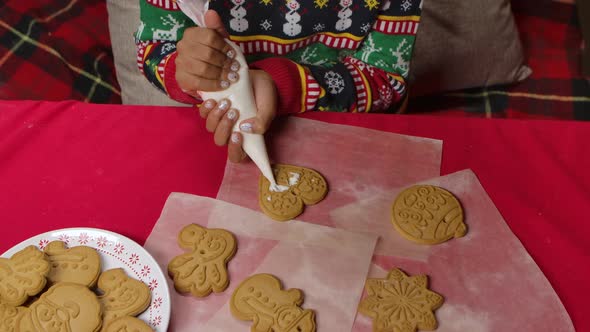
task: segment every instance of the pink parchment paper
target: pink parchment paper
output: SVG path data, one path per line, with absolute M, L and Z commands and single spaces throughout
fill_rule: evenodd
M 442 141 L 403 135 L 349 126 L 329 124 L 313 120 L 289 117 L 277 123 L 267 137 L 269 156 L 274 162 L 312 168 L 322 174 L 328 182 L 329 192 L 327 196 L 320 204 L 306 208 L 304 212 L 298 219 L 329 226 L 336 225 L 330 215 L 330 210 L 371 197 L 378 193 L 440 175 L 440 168 L 442 149 Z M 260 211 L 258 203 L 258 190 L 259 172 L 253 162 L 239 164 L 227 163 L 224 177 L 217 198 L 229 202 Z
M 430 276 L 430 288 L 444 296 L 446 302 L 435 313 L 439 323 L 438 332 L 475 331 L 481 332 L 510 331 L 574 331 L 573 325 L 559 298 L 542 272 L 510 229 L 472 171 L 466 170 L 446 176 L 429 180 L 421 183 L 440 186 L 454 193 L 459 199 L 464 209 L 468 231 L 465 237 L 451 240 L 443 244 L 431 246 L 415 244 L 401 237 L 391 225 L 391 206 L 393 200 L 402 189 L 398 189 L 331 211 L 332 219 L 336 221 L 337 227 L 352 230 L 366 231 L 380 235 L 369 277 L 383 278 L 392 267 L 399 267 L 410 275 L 425 274 Z M 355 332 L 372 332 L 370 319 L 359 314 L 353 328 Z
M 231 331 L 249 331 L 251 323 L 237 320 L 231 316 L 228 303 L 232 293 L 242 280 L 255 273 L 272 273 L 282 280 L 284 287 L 301 289 L 305 295 L 303 307 L 315 310 L 318 331 L 350 331 L 368 272 L 377 238 L 375 235 L 351 232 L 302 222 L 280 223 L 268 220 L 260 213 L 218 200 L 185 194 L 171 193 L 161 215 L 145 244 L 145 248 L 152 254 L 163 270 L 167 272 L 167 264 L 175 256 L 184 252 L 177 246 L 177 235 L 186 224 L 194 223 L 210 228 L 222 228 L 231 231 L 237 238 L 238 250 L 228 266 L 230 285 L 225 292 L 211 295 L 203 299 L 177 294 L 169 277 L 168 281 L 171 290 L 172 316 L 169 330 L 177 332 L 190 331 L 224 332 Z

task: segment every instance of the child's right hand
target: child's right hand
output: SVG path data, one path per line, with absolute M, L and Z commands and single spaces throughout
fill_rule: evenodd
M 232 83 L 239 79 L 237 72 L 240 66 L 238 62 L 234 60 L 235 52 L 224 40 L 228 35 L 219 16 L 215 11 L 210 10 L 205 13 L 205 21 L 208 28 L 195 27 L 186 29 L 182 39 L 177 43 L 176 72 L 176 79 L 181 89 L 194 96 L 198 96 L 198 91 L 216 91 L 225 89 Z
M 206 127 L 209 132 L 213 133 L 215 144 L 219 146 L 228 145 L 228 157 L 231 162 L 240 162 L 247 156 L 242 148 L 242 135 L 238 132 L 233 132 L 234 123 L 239 119 L 239 110 L 232 108 L 231 102 L 228 99 L 216 100 L 209 99 L 204 101 L 200 107 L 199 111 L 202 118 L 206 119 Z M 255 117 L 249 119 L 245 119 L 240 122 L 240 130 L 244 132 L 258 134 L 264 134 L 270 126 L 277 112 L 278 96 L 275 84 L 271 76 L 262 70 L 249 70 L 249 74 L 255 101 L 257 113 Z

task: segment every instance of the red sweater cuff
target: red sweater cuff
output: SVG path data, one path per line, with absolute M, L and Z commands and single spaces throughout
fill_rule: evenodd
M 164 86 L 169 97 L 179 102 L 189 104 L 196 104 L 201 102 L 201 100 L 190 95 L 182 91 L 177 82 L 175 77 L 176 71 L 176 67 L 175 60 L 177 56 L 177 52 L 172 52 L 168 57 L 165 64 L 164 73 Z
M 271 76 L 275 83 L 278 93 L 278 108 L 277 112 L 280 114 L 297 113 L 302 111 L 302 80 L 299 68 L 297 64 L 288 59 L 275 57 L 276 58 L 269 58 L 257 61 L 250 64 L 250 68 L 263 70 Z

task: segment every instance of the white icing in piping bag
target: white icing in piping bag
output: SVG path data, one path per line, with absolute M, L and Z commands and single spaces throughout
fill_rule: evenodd
M 199 92 L 203 100 L 211 99 L 218 101 L 225 98 L 231 102 L 231 106 L 239 111 L 239 116 L 233 128 L 233 131 L 240 131 L 239 126 L 240 121 L 246 119 L 251 118 L 256 116 L 256 107 L 248 71 L 248 65 L 240 49 L 236 44 L 226 38 L 225 40 L 234 50 L 236 55 L 234 59 L 239 62 L 240 68 L 238 72 L 239 78 L 237 82 L 231 84 L 229 88 L 221 91 L 207 92 Z M 242 146 L 244 150 L 257 166 L 265 177 L 269 180 L 272 188 L 278 188 L 270 165 L 263 135 L 242 132 L 243 141 Z M 204 15 L 208 8 L 208 0 L 175 0 L 180 9 L 200 27 L 205 27 Z

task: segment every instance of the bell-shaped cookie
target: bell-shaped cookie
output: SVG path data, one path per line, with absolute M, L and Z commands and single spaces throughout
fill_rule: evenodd
M 393 204 L 392 211 L 392 222 L 395 229 L 403 236 L 412 241 L 423 244 L 438 244 L 456 237 L 461 237 L 465 235 L 467 231 L 467 227 L 464 222 L 463 211 L 461 206 L 456 197 L 446 190 L 439 187 L 426 185 L 418 185 L 406 189 L 399 194 Z

